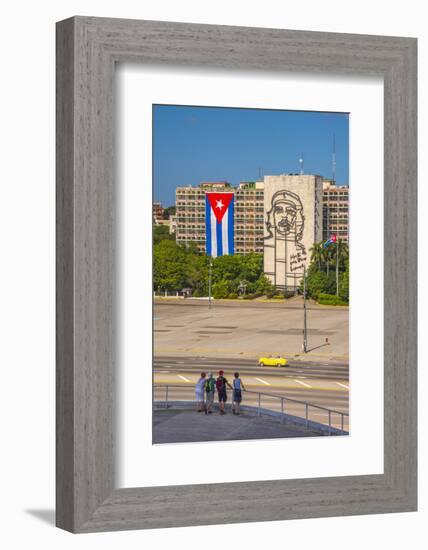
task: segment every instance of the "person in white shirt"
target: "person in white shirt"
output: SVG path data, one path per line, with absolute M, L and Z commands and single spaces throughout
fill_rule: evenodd
M 204 395 L 205 383 L 206 373 L 202 372 L 200 377 L 196 384 L 195 389 L 195 394 L 197 406 L 197 412 L 201 412 L 205 407 L 205 400 Z

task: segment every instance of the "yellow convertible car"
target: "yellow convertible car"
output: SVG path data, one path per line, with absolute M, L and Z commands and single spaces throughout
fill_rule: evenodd
M 259 366 L 263 367 L 264 366 L 281 367 L 286 366 L 287 362 L 288 361 L 284 358 L 279 356 L 273 357 L 274 356 L 271 356 L 267 357 L 263 357 L 259 358 Z

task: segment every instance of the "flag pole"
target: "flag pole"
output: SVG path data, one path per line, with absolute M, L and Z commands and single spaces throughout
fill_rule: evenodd
M 208 280 L 209 286 L 209 309 L 211 309 L 212 301 L 212 296 L 211 298 L 212 290 L 212 258 L 210 255 L 209 264 L 209 282 Z

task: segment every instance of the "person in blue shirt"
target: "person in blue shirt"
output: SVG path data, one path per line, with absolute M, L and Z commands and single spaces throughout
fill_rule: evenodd
M 239 373 L 235 371 L 233 382 L 233 401 L 232 408 L 233 414 L 240 415 L 240 404 L 242 400 L 242 390 L 246 391 L 245 387 L 243 383 L 239 377 Z

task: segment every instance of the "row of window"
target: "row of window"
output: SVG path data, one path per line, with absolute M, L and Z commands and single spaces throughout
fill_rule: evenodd
M 236 238 L 243 240 L 247 240 L 261 239 L 263 236 L 263 231 L 249 232 L 235 231 Z M 176 234 L 178 239 L 184 239 L 198 235 L 201 239 L 205 237 L 205 232 L 189 229 L 185 231 L 178 231 Z

